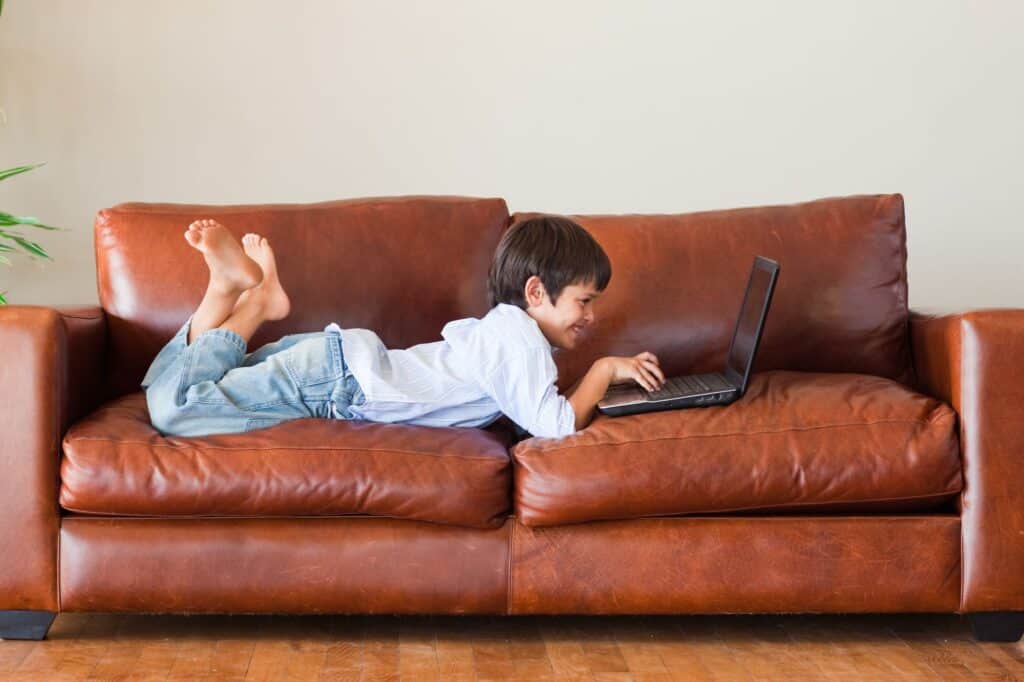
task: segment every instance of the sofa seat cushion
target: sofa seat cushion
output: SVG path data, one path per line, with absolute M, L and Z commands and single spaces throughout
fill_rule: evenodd
M 963 486 L 955 412 L 946 404 L 913 391 L 893 380 L 864 374 L 776 371 L 753 374 L 746 394 L 733 404 L 611 417 L 598 414 L 586 428 L 566 438 L 530 438 L 513 445 L 514 507 L 517 518 L 530 527 L 599 520 L 689 514 L 819 512 L 852 513 L 933 509 L 955 497 Z
M 248 516 L 252 517 L 370 515 L 484 528 L 500 527 L 510 511 L 510 433 L 499 421 L 487 429 L 383 424 L 366 421 L 305 418 L 246 433 L 190 437 L 162 436 L 150 423 L 143 392 L 113 400 L 70 428 L 63 441 L 59 503 L 64 509 L 82 513 L 127 516 L 191 517 L 200 516 Z

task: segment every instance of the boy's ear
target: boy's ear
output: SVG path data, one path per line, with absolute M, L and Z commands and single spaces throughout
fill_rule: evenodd
M 527 279 L 524 289 L 524 297 L 529 307 L 542 305 L 547 295 L 542 280 L 536 275 L 532 275 Z

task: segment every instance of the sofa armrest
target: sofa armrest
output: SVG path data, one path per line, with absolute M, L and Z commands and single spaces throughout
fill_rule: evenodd
M 962 539 L 962 573 L 961 612 L 1024 610 L 1024 309 L 986 309 L 948 314 L 933 314 L 911 310 L 910 330 L 917 390 L 950 403 L 957 413 L 965 484 L 960 499 Z
M 106 341 L 106 320 L 103 310 L 96 306 L 63 306 L 58 308 L 23 305 L 0 306 L 0 519 L 0 610 L 58 610 L 57 571 L 57 537 L 59 529 L 58 474 L 61 440 L 69 425 L 97 406 L 102 399 L 103 360 Z

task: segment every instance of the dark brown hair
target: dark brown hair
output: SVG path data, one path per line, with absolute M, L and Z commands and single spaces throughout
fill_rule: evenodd
M 525 283 L 530 276 L 536 275 L 540 278 L 554 306 L 565 286 L 576 284 L 593 283 L 597 290 L 603 291 L 611 278 L 611 263 L 599 243 L 580 225 L 564 216 L 545 215 L 528 219 L 514 224 L 506 230 L 497 247 L 488 275 L 488 293 L 491 308 L 499 303 L 513 304 L 525 310 L 528 306 L 524 294 Z

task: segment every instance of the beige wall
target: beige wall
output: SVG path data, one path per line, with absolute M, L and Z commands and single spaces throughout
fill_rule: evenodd
M 504 196 L 512 209 L 566 212 L 675 212 L 796 201 L 853 193 L 903 192 L 907 199 L 910 306 L 936 310 L 1023 305 L 1024 151 L 1024 1 L 595 2 L 480 2 L 476 1 L 364 2 L 237 0 L 6 0 L 0 34 L 0 168 L 45 160 L 45 167 L 0 183 L 0 209 L 39 217 L 73 230 L 62 233 L 29 232 L 55 256 L 54 263 L 15 257 L 13 269 L 0 266 L 0 287 L 13 303 L 96 303 L 91 228 L 96 210 L 121 201 L 294 202 L 411 193 Z

